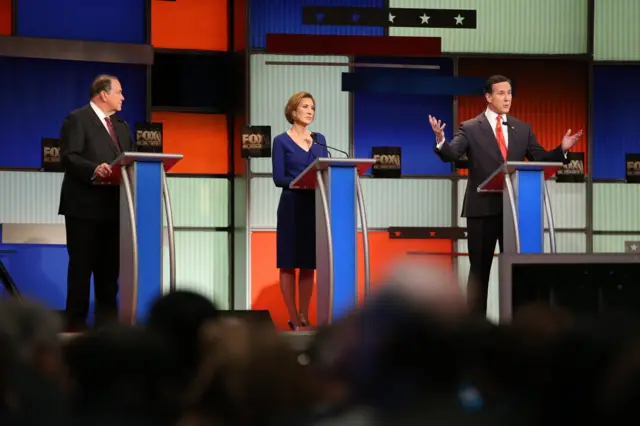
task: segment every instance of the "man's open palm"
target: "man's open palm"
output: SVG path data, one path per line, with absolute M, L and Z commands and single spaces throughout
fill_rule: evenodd
M 435 135 L 436 135 L 436 141 L 440 141 L 445 138 L 444 137 L 444 128 L 446 127 L 446 123 L 443 123 L 430 115 L 427 117 L 429 118 L 429 122 Z
M 563 136 L 562 140 L 561 145 L 563 152 L 566 152 L 570 150 L 577 142 L 583 134 L 583 131 L 581 130 L 575 134 L 571 136 L 571 129 L 568 129 L 567 133 Z

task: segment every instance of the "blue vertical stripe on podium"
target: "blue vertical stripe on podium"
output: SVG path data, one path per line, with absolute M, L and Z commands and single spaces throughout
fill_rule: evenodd
M 136 313 L 136 322 L 145 321 L 151 304 L 162 294 L 162 195 L 161 162 L 152 162 L 136 161 L 134 168 L 135 190 L 134 198 L 135 202 L 136 225 L 138 244 L 138 287 Z
M 336 321 L 356 306 L 357 300 L 357 232 L 356 205 L 356 170 L 351 166 L 346 167 L 332 166 L 329 169 L 329 212 L 331 220 L 331 229 L 333 245 L 334 282 L 332 321 Z
M 517 191 L 516 198 L 518 217 L 518 227 L 520 239 L 520 249 L 521 254 L 539 254 L 544 252 L 544 227 L 543 204 L 543 181 L 544 177 L 542 171 L 532 170 L 522 170 L 517 172 Z

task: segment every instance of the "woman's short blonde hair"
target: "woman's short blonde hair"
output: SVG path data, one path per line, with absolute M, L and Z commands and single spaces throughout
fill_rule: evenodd
M 310 93 L 306 92 L 295 92 L 289 99 L 285 107 L 285 112 L 284 110 L 286 120 L 291 124 L 295 122 L 293 114 L 297 109 L 303 99 L 308 98 L 312 100 L 315 106 L 315 101 L 313 97 Z

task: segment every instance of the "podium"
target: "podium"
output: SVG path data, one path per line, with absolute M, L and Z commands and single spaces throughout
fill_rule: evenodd
M 556 245 L 554 224 L 550 198 L 546 183 L 547 179 L 564 165 L 560 162 L 518 162 L 510 161 L 504 163 L 478 187 L 478 192 L 503 192 L 503 244 L 505 253 L 530 254 L 539 254 L 544 253 L 544 214 L 547 218 L 551 252 L 556 252 Z
M 327 158 L 318 158 L 310 165 L 290 184 L 290 188 L 301 190 L 315 189 L 316 233 L 316 253 L 317 311 L 318 325 L 331 323 L 335 319 L 339 318 L 357 305 L 358 297 L 358 226 L 357 216 L 358 211 L 363 232 L 364 270 L 365 296 L 370 290 L 370 263 L 367 218 L 363 195 L 359 177 L 377 161 L 373 159 Z
M 175 262 L 175 244 L 171 203 L 167 182 L 166 172 L 184 157 L 180 154 L 145 153 L 139 152 L 123 152 L 111 163 L 112 175 L 106 178 L 95 178 L 94 183 L 100 185 L 120 185 L 120 263 L 119 286 L 119 316 L 121 322 L 131 324 L 146 318 L 150 306 L 162 293 L 163 219 L 162 215 L 163 201 L 167 220 L 170 266 L 170 290 L 175 290 L 176 273 Z

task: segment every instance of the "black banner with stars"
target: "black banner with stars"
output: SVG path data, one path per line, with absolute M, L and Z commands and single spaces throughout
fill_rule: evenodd
M 475 29 L 477 25 L 477 15 L 476 10 L 453 9 L 421 9 L 391 8 L 387 9 L 379 8 L 353 7 L 304 6 L 302 16 L 303 24 L 314 25 L 374 26 L 394 27 L 431 28 Z
M 448 239 L 452 240 L 467 239 L 467 229 L 458 227 L 389 227 L 388 230 L 389 239 Z
M 625 241 L 625 253 L 627 253 L 640 254 L 640 241 Z

